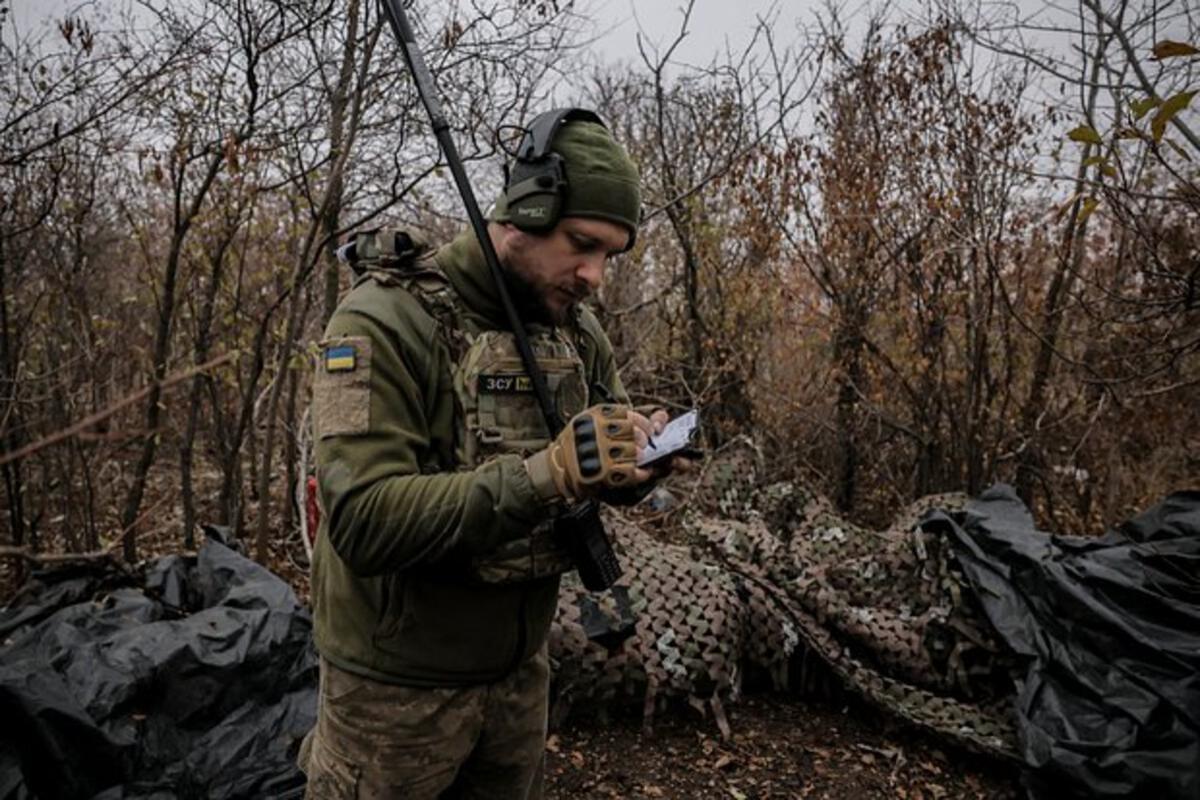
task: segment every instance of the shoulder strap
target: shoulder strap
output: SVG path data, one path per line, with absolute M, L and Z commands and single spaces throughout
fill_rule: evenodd
M 467 321 L 466 309 L 449 279 L 437 264 L 434 251 L 428 250 L 413 259 L 404 270 L 391 270 L 393 277 L 417 299 L 429 315 L 435 320 L 453 363 L 459 364 L 470 346 L 474 337 Z
M 350 265 L 356 276 L 355 285 L 369 279 L 385 286 L 399 286 L 409 291 L 436 322 L 455 362 L 459 361 L 471 342 L 465 323 L 464 309 L 448 278 L 436 263 L 435 252 L 429 244 L 405 231 L 393 228 L 381 228 L 359 232 L 339 250 L 339 257 Z

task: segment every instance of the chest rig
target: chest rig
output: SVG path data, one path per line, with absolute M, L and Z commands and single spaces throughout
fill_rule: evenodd
M 429 251 L 403 234 L 380 232 L 371 235 L 377 240 L 394 237 L 394 242 L 383 242 L 384 257 L 355 270 L 381 284 L 400 286 L 414 296 L 437 324 L 438 335 L 448 353 L 456 406 L 455 459 L 459 469 L 472 469 L 499 455 L 512 454 L 526 457 L 550 444 L 550 435 L 511 331 L 496 329 L 467 307 Z M 476 579 L 489 583 L 521 582 L 560 574 L 576 568 L 571 555 L 553 533 L 553 518 L 538 524 L 529 536 L 502 544 L 496 551 L 472 558 L 469 570 Z M 578 330 L 530 325 L 527 331 L 530 346 L 543 372 L 560 417 L 566 421 L 589 406 L 587 371 L 577 345 Z

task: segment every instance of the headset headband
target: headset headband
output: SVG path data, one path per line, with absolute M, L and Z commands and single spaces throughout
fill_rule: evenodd
M 550 151 L 550 147 L 557 132 L 564 123 L 572 121 L 583 121 L 594 122 L 604 127 L 604 123 L 598 115 L 590 110 L 579 108 L 556 108 L 538 115 L 530 124 L 517 151 L 517 158 L 522 161 L 536 161 L 545 157 Z

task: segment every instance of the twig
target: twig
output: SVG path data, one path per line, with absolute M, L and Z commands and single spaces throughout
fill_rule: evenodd
M 126 538 L 139 528 L 144 521 L 161 508 L 170 497 L 166 496 L 141 514 L 132 525 L 122 531 L 116 538 L 101 549 L 77 553 L 35 553 L 25 547 L 9 546 L 0 546 L 0 558 L 20 558 L 32 564 L 46 565 L 79 562 L 93 562 L 111 559 L 115 562 L 121 562 L 117 555 Z M 181 380 L 187 376 L 180 376 Z
M 81 553 L 47 554 L 33 553 L 25 547 L 6 546 L 0 546 L 0 559 L 7 558 L 19 558 L 31 563 L 41 565 L 57 564 L 84 561 L 90 562 L 111 559 L 116 560 L 115 555 L 116 547 L 111 545 L 101 550 L 91 551 Z M 118 539 L 116 544 L 121 543 Z
M 100 411 L 89 416 L 69 427 L 16 450 L 0 454 L 0 466 L 24 458 L 49 446 L 78 435 L 89 428 L 144 398 L 157 384 L 152 382 L 137 392 Z M 231 361 L 239 355 L 236 350 L 192 368 L 166 377 L 157 386 L 163 389 Z

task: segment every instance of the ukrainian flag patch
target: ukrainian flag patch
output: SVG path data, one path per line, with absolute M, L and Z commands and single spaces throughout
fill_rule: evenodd
M 357 351 L 353 345 L 335 345 L 326 347 L 324 354 L 325 368 L 326 372 L 346 372 L 355 370 L 357 365 Z

